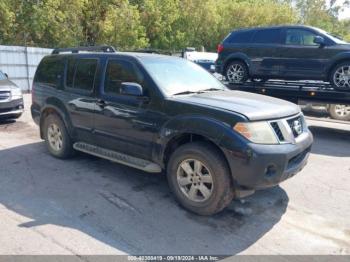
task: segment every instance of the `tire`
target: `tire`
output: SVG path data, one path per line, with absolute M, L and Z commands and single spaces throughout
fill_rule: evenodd
M 58 115 L 54 114 L 50 114 L 44 119 L 43 130 L 44 137 L 49 153 L 55 157 L 63 159 L 68 158 L 72 156 L 74 152 L 71 139 L 67 131 L 66 127 L 64 123 Z
M 200 215 L 212 215 L 224 209 L 232 201 L 234 194 L 230 172 L 225 159 L 217 149 L 209 144 L 201 142 L 196 142 L 180 146 L 170 157 L 167 167 L 167 178 L 171 190 L 180 204 L 186 209 Z M 202 163 L 201 176 L 194 172 L 195 161 Z M 184 170 L 193 171 L 192 176 L 188 175 L 190 173 Z M 182 187 L 179 181 L 184 181 Z M 190 193 L 192 190 L 196 192 L 195 194 Z M 192 169 L 188 170 L 188 164 Z M 206 190 L 202 187 L 206 187 Z
M 328 111 L 331 117 L 332 118 L 337 120 L 350 121 L 350 105 L 338 105 L 332 104 L 328 106 Z
M 350 61 L 346 61 L 335 66 L 330 75 L 330 79 L 329 79 L 331 84 L 336 90 L 343 91 L 350 91 Z
M 243 83 L 247 81 L 249 77 L 249 73 L 247 65 L 243 62 L 239 61 L 231 61 L 226 67 L 224 74 L 225 77 L 228 82 L 234 84 L 238 84 Z

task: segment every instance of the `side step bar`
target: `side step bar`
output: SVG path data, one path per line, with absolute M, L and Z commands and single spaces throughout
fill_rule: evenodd
M 121 153 L 107 149 L 96 146 L 82 142 L 76 142 L 73 146 L 74 149 L 79 151 L 100 157 L 111 161 L 119 163 L 138 169 L 151 173 L 158 173 L 162 171 L 161 167 L 157 164 L 146 160 L 134 157 Z

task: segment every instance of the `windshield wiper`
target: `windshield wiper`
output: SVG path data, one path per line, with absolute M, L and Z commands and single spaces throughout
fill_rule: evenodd
M 214 91 L 222 91 L 225 89 L 215 88 L 207 88 L 209 89 L 200 90 L 199 92 Z
M 184 91 L 182 92 L 181 92 L 173 94 L 174 95 L 181 95 L 192 94 L 197 93 L 199 92 L 191 91 Z

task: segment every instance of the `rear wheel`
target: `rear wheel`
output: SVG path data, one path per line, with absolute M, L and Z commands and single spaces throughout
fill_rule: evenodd
M 229 169 L 224 159 L 216 148 L 206 143 L 196 142 L 187 144 L 178 148 L 170 157 L 167 168 L 167 178 L 171 189 L 182 206 L 195 213 L 202 215 L 212 215 L 222 210 L 232 201 L 233 193 Z
M 331 117 L 334 119 L 346 121 L 350 121 L 350 105 L 339 105 L 331 104 L 328 109 L 328 111 Z
M 332 71 L 330 77 L 330 81 L 333 87 L 338 90 L 343 91 L 350 91 L 350 61 L 347 61 L 336 66 Z
M 58 158 L 67 158 L 73 155 L 74 151 L 71 140 L 68 133 L 64 123 L 58 115 L 54 114 L 51 114 L 46 117 L 43 127 L 43 132 L 47 147 L 50 153 L 54 156 Z
M 230 63 L 229 64 L 226 68 L 225 72 L 225 76 L 226 80 L 230 83 L 236 84 L 243 83 L 247 81 L 249 77 L 248 67 L 247 66 L 244 62 L 238 61 L 234 61 Z

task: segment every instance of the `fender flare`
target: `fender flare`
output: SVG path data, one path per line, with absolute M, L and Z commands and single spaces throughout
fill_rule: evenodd
M 333 58 L 332 59 L 326 68 L 326 73 L 327 79 L 330 75 L 330 74 L 336 65 L 343 62 L 348 61 L 350 61 L 350 51 L 346 51 L 338 54 Z
M 231 61 L 236 60 L 240 60 L 246 63 L 247 66 L 249 71 L 250 71 L 251 67 L 251 62 L 248 56 L 245 54 L 241 52 L 236 52 L 238 53 L 233 53 L 231 54 L 224 60 L 223 65 L 223 71 L 224 73 L 227 66 Z
M 69 114 L 66 108 L 62 102 L 58 99 L 54 97 L 49 97 L 51 98 L 46 99 L 45 104 L 42 108 L 41 110 L 39 128 L 40 126 L 40 134 L 41 138 L 43 138 L 42 127 L 43 122 L 44 124 L 45 116 L 47 111 L 53 111 L 58 114 L 58 116 L 62 119 L 67 129 L 68 133 L 72 138 L 74 135 L 74 131 L 71 120 L 70 119 Z

